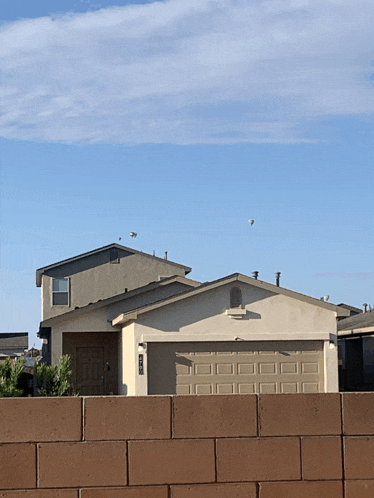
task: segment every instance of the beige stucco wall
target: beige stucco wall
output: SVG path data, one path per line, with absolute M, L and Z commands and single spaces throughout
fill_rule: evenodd
M 252 286 L 236 282 L 235 284 L 222 286 L 205 293 L 201 293 L 192 297 L 139 316 L 137 323 L 142 334 L 161 332 L 176 332 L 188 334 L 231 334 L 231 340 L 240 334 L 261 335 L 276 334 L 281 337 L 299 335 L 307 337 L 310 333 L 325 332 L 336 334 L 336 318 L 334 312 L 281 294 L 277 294 Z M 230 289 L 233 285 L 241 288 L 243 303 L 247 313 L 243 319 L 233 319 L 224 314 L 230 305 Z
M 338 373 L 336 337 L 337 329 L 335 312 L 281 294 L 277 294 L 245 284 L 236 282 L 235 284 L 226 285 L 153 311 L 139 316 L 134 327 L 134 357 L 139 343 L 170 341 L 232 341 L 236 338 L 255 341 L 270 340 L 324 340 L 325 392 L 338 392 Z M 234 319 L 226 314 L 230 303 L 230 287 L 235 286 L 241 287 L 244 307 L 247 313 L 240 319 Z M 143 378 L 137 375 L 135 395 L 147 395 Z M 127 327 L 123 327 L 123 334 L 132 333 Z
M 163 277 L 176 275 L 185 276 L 183 268 L 170 262 L 138 254 L 134 254 L 120 259 L 120 264 L 113 264 L 109 262 L 75 273 L 62 275 L 70 278 L 70 306 L 52 306 L 52 287 L 53 275 L 42 274 L 42 321 L 61 314 L 76 308 L 123 293 L 127 287 L 128 291 L 144 286 Z M 53 273 L 52 269 L 49 273 Z
M 134 330 L 135 326 L 133 323 L 127 325 L 126 330 L 123 330 L 121 336 L 121 345 L 120 358 L 122 358 L 118 390 L 119 394 L 126 395 L 136 395 L 136 381 L 138 376 L 137 361 L 137 351 L 135 351 L 135 335 Z M 142 386 L 142 377 L 138 383 Z M 136 350 L 138 349 L 136 344 Z

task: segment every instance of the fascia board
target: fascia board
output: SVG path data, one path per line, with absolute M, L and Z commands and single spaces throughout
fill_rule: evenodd
M 338 332 L 338 336 L 344 336 L 353 335 L 351 336 L 357 335 L 374 333 L 374 326 L 370 326 L 366 327 L 360 327 L 348 329 L 339 330 Z
M 135 310 L 135 312 L 126 313 L 126 314 L 123 313 L 119 315 L 111 321 L 112 326 L 121 325 L 125 324 L 127 322 L 132 320 L 136 320 L 138 316 L 138 314 Z

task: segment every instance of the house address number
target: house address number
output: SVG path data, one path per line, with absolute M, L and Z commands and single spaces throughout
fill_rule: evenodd
M 139 354 L 139 375 L 143 375 L 144 373 L 144 356 L 143 354 Z

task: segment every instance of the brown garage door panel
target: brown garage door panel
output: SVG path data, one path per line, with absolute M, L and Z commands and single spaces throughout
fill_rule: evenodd
M 148 394 L 222 394 L 317 392 L 323 391 L 323 341 L 251 342 L 197 343 L 149 343 L 148 356 Z

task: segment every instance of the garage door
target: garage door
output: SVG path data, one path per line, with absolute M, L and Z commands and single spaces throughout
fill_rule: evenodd
M 323 372 L 323 341 L 249 342 L 240 342 L 148 343 L 148 394 L 229 394 L 252 393 L 271 393 L 322 392 L 324 383 Z

